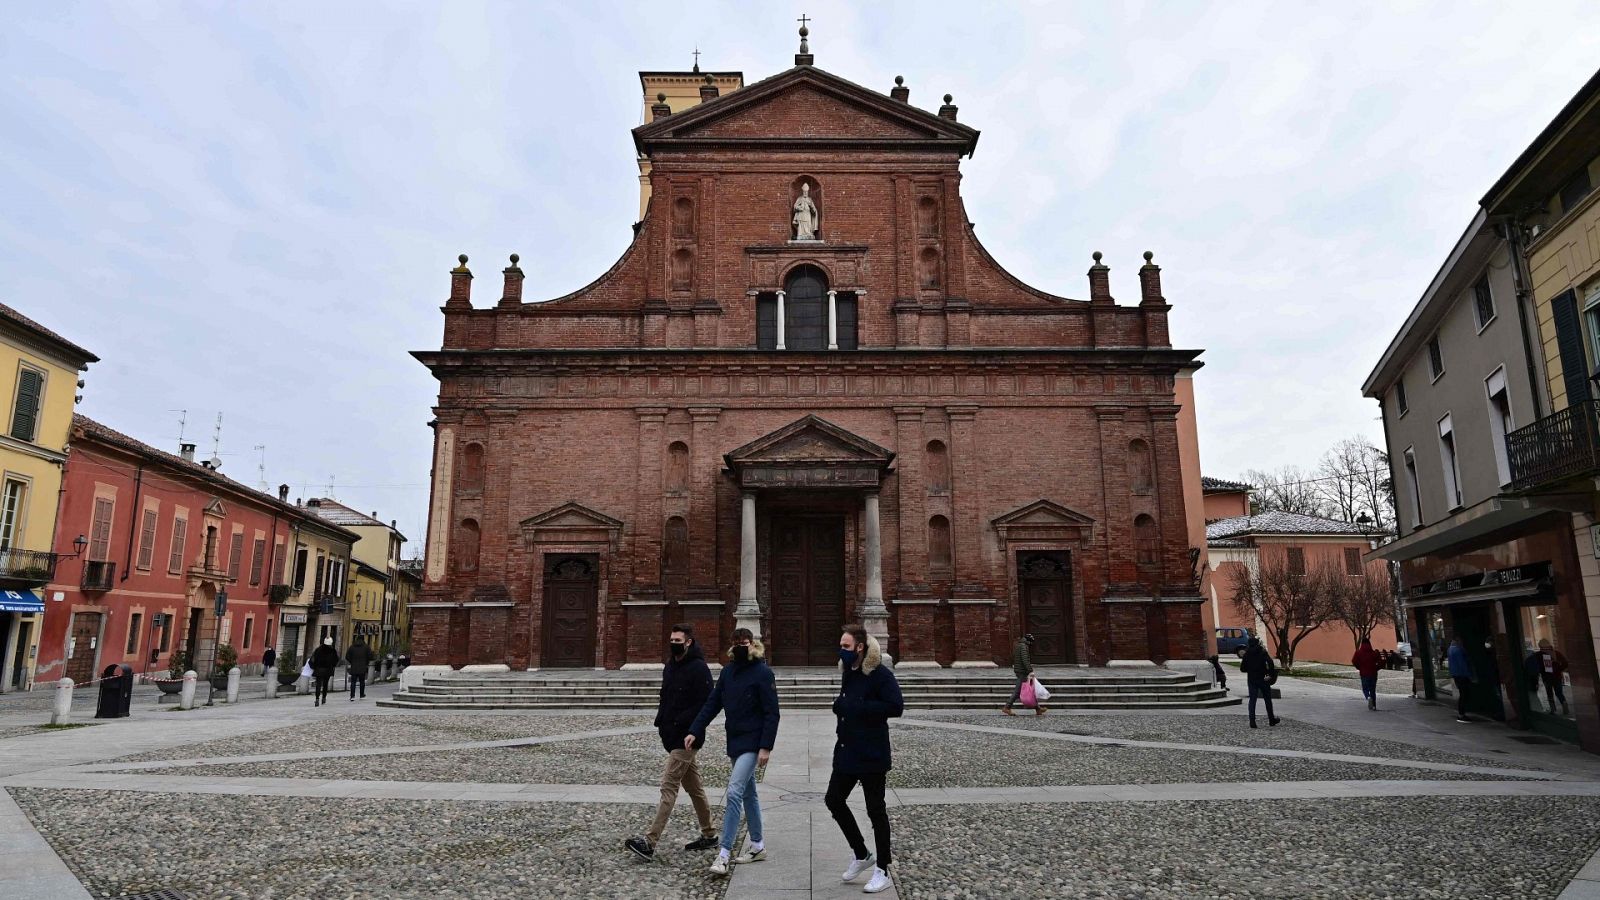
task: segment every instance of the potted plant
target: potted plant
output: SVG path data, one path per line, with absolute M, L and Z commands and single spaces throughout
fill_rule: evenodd
M 177 694 L 181 691 L 183 678 L 188 666 L 187 654 L 180 650 L 176 650 L 170 655 L 166 679 L 146 678 L 155 683 L 164 694 Z
M 300 676 L 300 668 L 293 654 L 286 654 L 278 656 L 277 665 L 277 680 L 279 685 L 286 687 L 295 684 Z
M 237 663 L 237 652 L 229 643 L 222 643 L 217 647 L 209 679 L 212 687 L 218 690 L 226 690 L 228 682 L 228 673 Z

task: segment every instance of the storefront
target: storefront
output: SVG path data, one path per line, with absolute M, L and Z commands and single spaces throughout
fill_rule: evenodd
M 280 658 L 289 658 L 295 663 L 300 662 L 305 655 L 304 644 L 304 633 L 309 614 L 302 609 L 293 611 L 284 611 L 280 614 L 279 635 L 277 653 Z
M 31 687 L 36 656 L 40 620 L 43 610 L 43 602 L 36 592 L 29 590 L 2 590 L 0 594 L 0 693 L 27 690 Z

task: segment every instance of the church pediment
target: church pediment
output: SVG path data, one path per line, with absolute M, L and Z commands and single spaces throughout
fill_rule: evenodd
M 578 545 L 585 544 L 614 546 L 619 538 L 624 523 L 574 501 L 569 501 L 559 506 L 523 520 L 520 527 L 525 540 L 532 544 Z
M 1040 499 L 994 519 L 991 523 L 1006 541 L 1029 540 L 1087 542 L 1091 535 L 1094 521 L 1091 517 L 1046 499 Z
M 963 153 L 971 153 L 979 132 L 968 127 L 861 86 L 820 69 L 805 65 L 634 129 L 636 144 L 642 153 L 655 145 L 737 143 L 889 143 L 907 143 L 921 148 L 932 142 Z
M 895 454 L 875 443 L 814 415 L 809 415 L 789 425 L 754 440 L 726 454 L 724 458 L 730 470 L 736 473 L 745 487 L 875 487 L 887 472 Z

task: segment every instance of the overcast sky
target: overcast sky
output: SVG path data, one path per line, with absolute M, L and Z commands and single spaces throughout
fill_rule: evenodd
M 559 296 L 601 275 L 627 246 L 637 209 L 637 171 L 628 130 L 640 122 L 639 69 L 687 68 L 698 45 L 704 69 L 740 69 L 751 82 L 792 65 L 797 15 L 810 14 L 816 65 L 882 92 L 904 74 L 914 104 L 934 110 L 947 91 L 982 137 L 962 183 L 968 211 L 988 249 L 1019 278 L 1048 291 L 1084 298 L 1091 251 L 1104 251 L 1118 298 L 1136 303 L 1139 253 L 1152 249 L 1163 271 L 1175 345 L 1205 349 L 1198 385 L 1203 467 L 1210 475 L 1313 462 L 1332 441 L 1360 432 L 1380 440 L 1375 404 L 1360 397 L 1359 385 L 1496 178 L 1600 63 L 1600 22 L 1590 3 L 1355 4 L 807 3 L 748 4 L 54 3 L 11 4 L 0 38 L 0 299 L 98 353 L 80 411 L 150 443 L 176 449 L 181 409 L 204 456 L 220 410 L 224 471 L 253 484 L 263 444 L 268 484 L 291 483 L 295 497 L 325 492 L 400 524 L 418 550 L 425 520 L 435 381 L 406 351 L 438 347 L 453 256 L 470 253 L 482 304 L 495 297 L 507 253 L 521 253 L 529 300 Z

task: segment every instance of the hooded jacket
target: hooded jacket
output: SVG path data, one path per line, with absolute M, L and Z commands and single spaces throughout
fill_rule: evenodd
M 357 676 L 366 676 L 373 657 L 373 653 L 369 646 L 363 641 L 356 641 L 350 646 L 345 656 L 345 660 L 348 664 L 350 674 Z
M 1276 679 L 1276 667 L 1272 657 L 1258 640 L 1252 640 L 1248 646 L 1240 666 L 1241 670 L 1247 677 L 1247 683 L 1261 685 L 1270 684 Z
M 310 656 L 308 661 L 315 677 L 322 678 L 332 677 L 335 672 L 339 662 L 339 653 L 333 646 L 325 644 L 319 644 Z
M 699 641 L 694 641 L 687 648 L 682 658 L 670 658 L 665 665 L 657 712 L 654 723 L 667 752 L 682 749 L 684 739 L 712 690 L 712 680 Z M 696 740 L 695 749 L 699 750 L 704 737 Z
M 1369 643 L 1363 643 L 1355 652 L 1352 658 L 1352 664 L 1362 677 L 1375 677 L 1380 667 L 1379 654 L 1373 649 Z
M 724 712 L 727 735 L 727 754 L 731 760 L 744 754 L 774 747 L 779 723 L 779 708 L 774 676 L 764 657 L 764 646 L 760 640 L 753 640 L 749 649 L 749 658 L 744 662 L 731 661 L 723 667 L 714 687 L 689 729 L 699 745 L 703 741 L 706 729 L 719 712 Z
M 900 686 L 891 669 L 883 665 L 881 649 L 875 638 L 868 635 L 864 658 L 859 668 L 843 667 L 840 691 L 833 704 L 833 711 L 838 718 L 833 763 L 833 772 L 851 775 L 885 773 L 892 767 L 888 719 L 902 716 L 904 707 Z
M 1013 671 L 1019 681 L 1026 678 L 1034 669 L 1031 658 L 1030 646 L 1025 638 L 1018 638 L 1014 645 L 1013 654 Z

